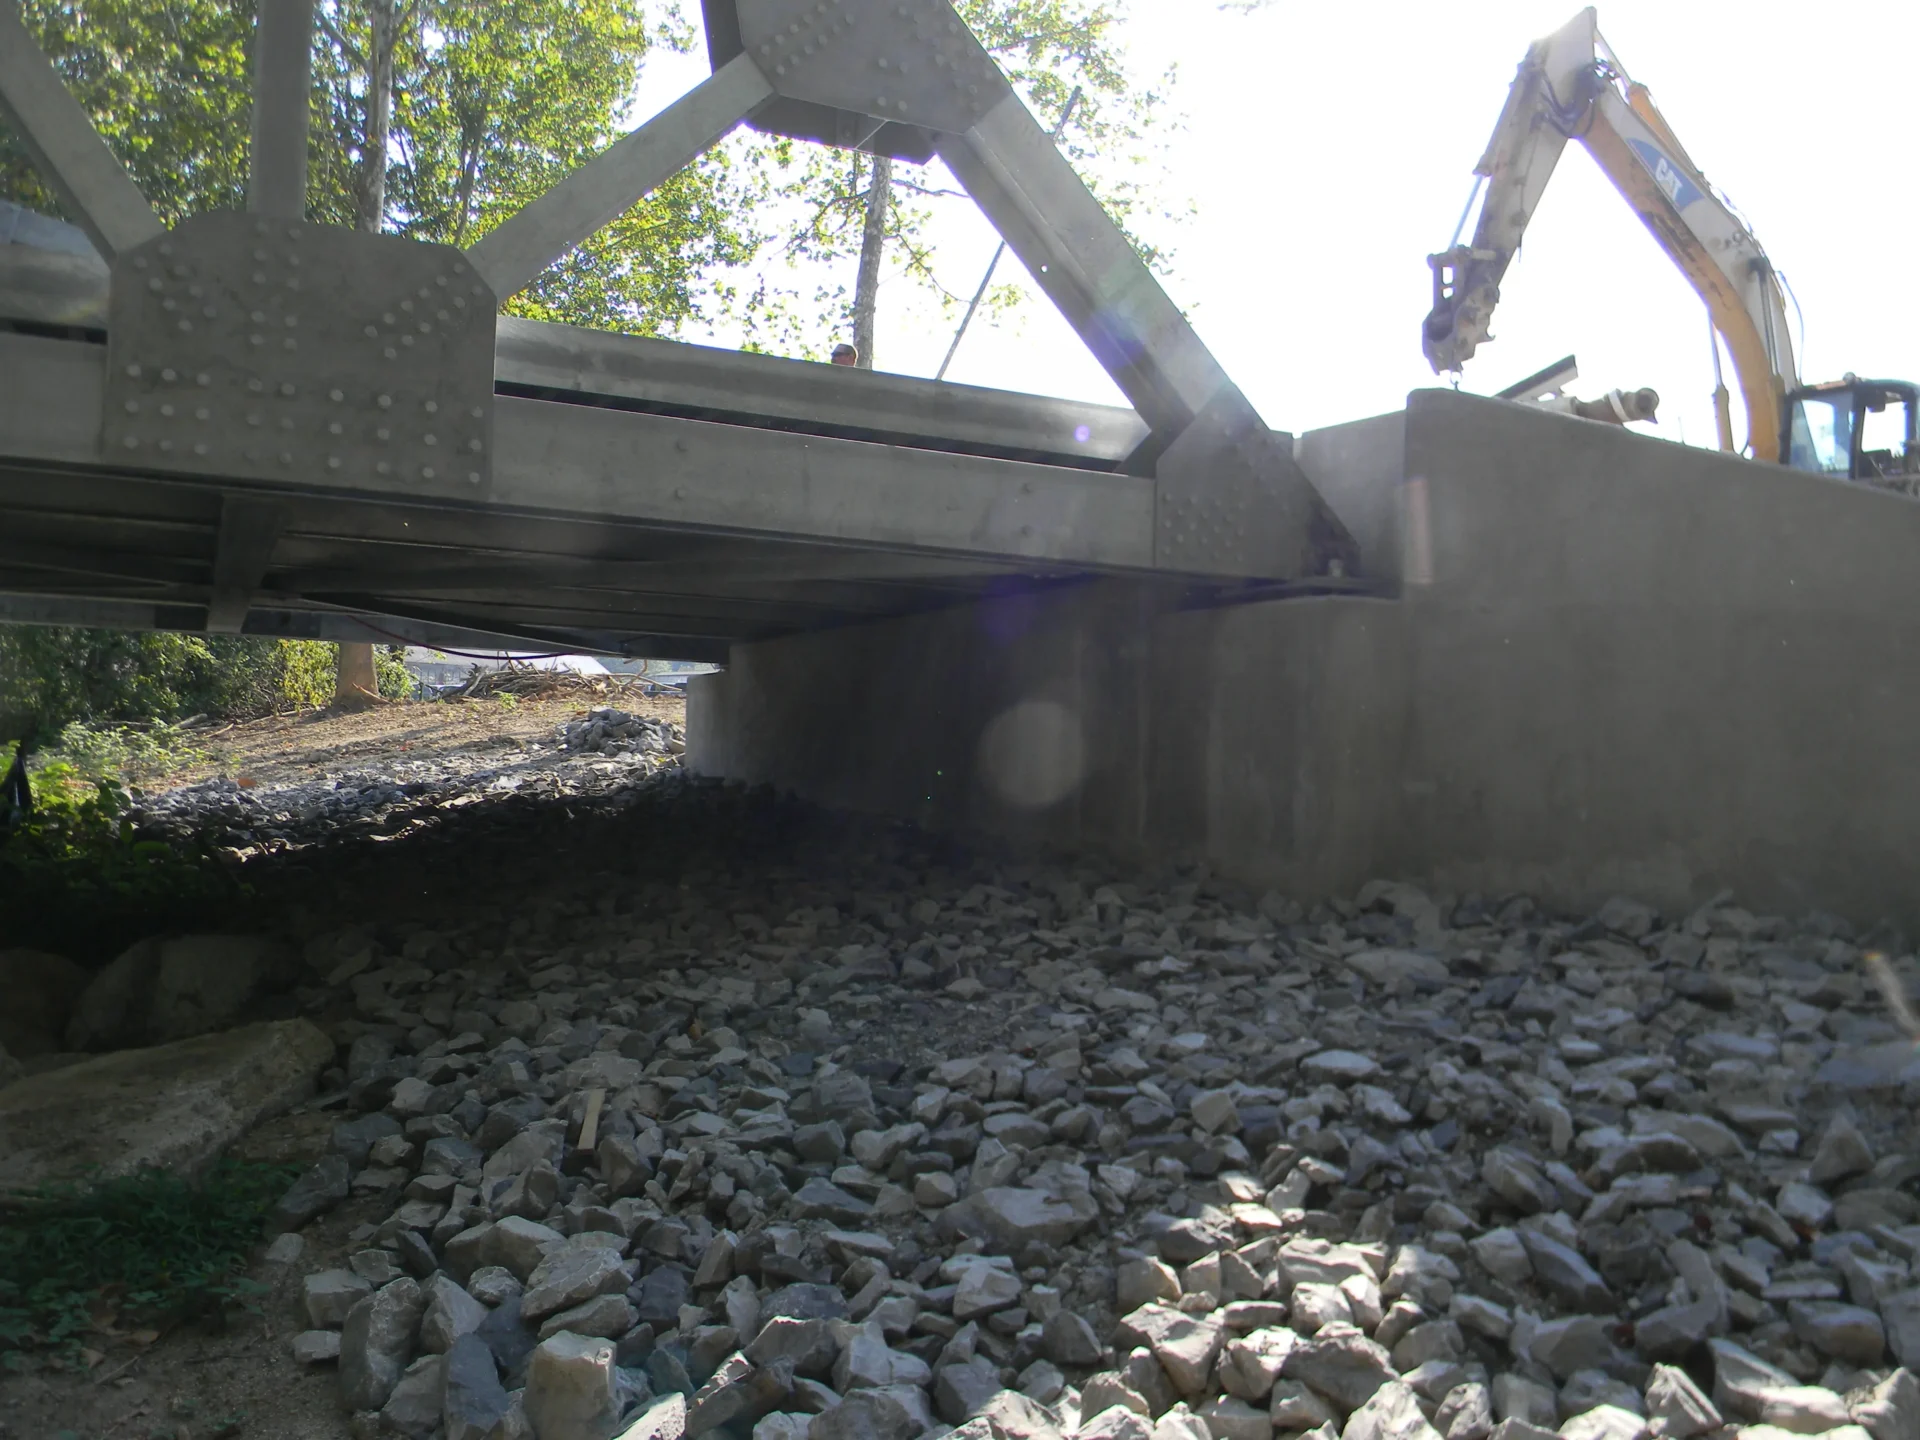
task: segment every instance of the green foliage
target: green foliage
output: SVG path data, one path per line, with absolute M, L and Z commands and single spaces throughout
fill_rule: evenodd
M 82 4 L 69 0 L 22 0 L 22 18 L 157 212 L 170 223 L 204 210 L 242 206 L 246 185 L 251 102 L 247 63 L 255 6 L 245 0 L 104 0 Z M 58 204 L 12 136 L 0 131 L 0 192 L 47 213 L 60 213 Z
M 23 719 L 34 724 L 34 742 L 47 742 L 71 722 L 177 722 L 195 715 L 245 717 L 326 703 L 332 697 L 335 648 L 323 642 L 0 625 L 0 721 L 17 727 Z M 0 731 L 0 741 L 21 737 Z
M 378 692 L 383 697 L 401 699 L 413 697 L 415 687 L 414 677 L 405 664 L 405 646 L 376 646 L 374 652 L 375 669 Z
M 386 228 L 425 240 L 467 245 L 624 132 L 645 55 L 655 43 L 688 49 L 694 37 L 675 7 L 652 0 L 400 0 L 386 194 Z M 238 0 L 25 0 L 22 17 L 113 149 L 166 221 L 245 202 L 251 106 L 248 64 L 255 5 Z M 512 313 L 634 333 L 665 334 L 702 315 L 703 302 L 727 306 L 733 291 L 704 284 L 710 270 L 749 263 L 762 242 L 752 220 L 757 184 L 721 154 L 689 166 L 508 303 Z M 321 0 L 316 43 L 307 213 L 316 221 L 353 225 L 368 125 L 370 23 L 365 0 Z M 14 138 L 0 131 L 0 193 L 50 214 L 61 210 Z
M 1169 257 L 1145 235 L 1150 223 L 1178 218 L 1156 199 L 1157 172 L 1148 162 L 1165 125 L 1172 70 L 1156 85 L 1141 87 L 1126 72 L 1119 34 L 1125 0 L 955 0 L 955 6 L 1043 124 L 1053 127 L 1076 89 L 1080 93 L 1059 144 L 1149 265 L 1164 272 Z M 765 176 L 769 197 L 795 217 L 777 253 L 791 268 L 829 266 L 844 273 L 861 248 L 873 167 L 860 154 L 755 137 L 735 141 L 749 165 Z M 822 360 L 852 310 L 853 297 L 847 285 L 816 285 L 810 295 L 766 281 L 743 306 L 749 348 L 772 347 Z M 926 232 L 937 204 L 972 201 L 940 182 L 943 170 L 895 161 L 885 243 L 908 279 L 934 293 L 948 310 L 970 298 L 977 276 L 968 276 L 957 293 L 937 273 Z M 1003 313 L 1020 302 L 1023 287 L 1009 278 L 988 291 L 987 313 Z
M 251 1246 L 259 1239 L 263 1221 L 298 1168 L 223 1161 L 198 1185 L 157 1170 L 85 1185 L 62 1185 L 0 1195 L 0 1352 L 16 1366 L 36 1351 L 71 1358 L 97 1327 L 160 1326 L 252 1300 L 262 1289 L 241 1275 Z
M 337 665 L 337 647 L 321 642 L 279 642 L 278 657 L 279 667 L 275 692 L 280 704 L 274 708 L 313 709 L 325 707 L 333 698 Z
M 694 38 L 675 10 L 639 0 L 401 0 L 386 195 L 388 228 L 419 238 L 465 246 L 608 145 L 630 126 L 630 100 L 648 52 L 656 43 L 685 50 Z M 722 155 L 697 162 L 652 193 L 507 303 L 510 314 L 644 334 L 665 333 L 701 315 L 702 279 L 713 267 L 745 264 L 758 249 L 748 190 Z M 358 160 L 364 152 L 369 26 L 364 0 L 325 0 L 320 65 L 334 153 Z
M 89 779 L 116 779 L 134 782 L 165 776 L 207 759 L 209 754 L 196 743 L 196 735 L 182 727 L 160 723 L 147 726 L 100 724 L 73 721 L 63 727 L 55 744 L 40 756 L 42 771 L 48 763 L 63 763 Z
M 467 245 L 630 127 L 633 93 L 651 48 L 690 49 L 696 37 L 674 0 L 395 0 L 399 19 L 385 193 L 385 228 L 426 240 Z M 837 275 L 858 248 L 869 166 L 850 153 L 743 133 L 669 180 L 507 303 L 509 313 L 632 333 L 669 334 L 710 322 L 734 324 L 750 346 L 819 357 L 850 301 Z M 250 118 L 248 62 L 255 3 L 242 0 L 24 0 L 23 18 L 160 214 L 169 221 L 244 201 Z M 1083 94 L 1061 143 L 1153 264 L 1164 259 L 1142 236 L 1152 205 L 1148 155 L 1165 111 L 1166 82 L 1141 88 L 1125 74 L 1119 42 L 1123 0 L 958 0 L 960 10 L 1044 122 L 1058 117 L 1075 87 Z M 371 27 L 367 0 L 320 0 L 307 209 L 314 220 L 354 224 L 367 135 Z M 954 194 L 923 167 L 897 167 L 888 242 L 909 277 L 956 301 L 933 268 L 925 231 L 935 203 Z M 59 208 L 15 141 L 0 132 L 0 193 L 56 214 Z M 807 279 L 746 269 L 769 257 L 810 270 Z M 1015 304 L 1021 287 L 1008 282 L 990 292 L 989 311 Z
M 157 930 L 189 928 L 232 899 L 238 887 L 213 857 L 204 853 L 186 854 L 159 840 L 138 838 L 127 815 L 128 795 L 117 775 L 89 774 L 66 759 L 57 759 L 32 771 L 34 813 L 0 840 L 0 930 L 10 944 L 53 949 L 70 956 L 107 958 L 130 941 Z M 0 772 L 12 760 L 12 747 L 0 747 Z

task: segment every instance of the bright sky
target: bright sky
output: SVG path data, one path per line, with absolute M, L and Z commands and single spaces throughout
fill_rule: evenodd
M 1514 71 L 1530 43 L 1573 16 L 1574 0 L 1480 0 L 1453 8 L 1395 0 L 1334 5 L 1285 0 L 1256 15 L 1221 14 L 1211 0 L 1133 0 L 1125 46 L 1144 72 L 1180 65 L 1173 101 L 1187 119 L 1167 156 L 1169 196 L 1193 201 L 1195 217 L 1168 233 L 1176 254 L 1166 288 L 1274 428 L 1298 431 L 1400 407 L 1408 390 L 1438 383 L 1421 355 L 1417 328 L 1431 301 L 1426 255 L 1447 244 Z M 1804 308 L 1803 379 L 1834 379 L 1844 372 L 1920 380 L 1920 289 L 1910 261 L 1920 237 L 1909 68 L 1920 47 L 1920 7 L 1911 0 L 1860 0 L 1830 12 L 1768 0 L 1613 0 L 1599 7 L 1600 29 L 1631 76 L 1647 85 L 1691 156 L 1746 215 Z M 1572 352 L 1580 363 L 1579 395 L 1650 385 L 1664 397 L 1659 435 L 1714 445 L 1707 321 L 1697 298 L 1579 145 L 1569 145 L 1504 287 L 1490 343 L 1469 364 L 1462 388 L 1491 392 Z M 1117 403 L 1121 398 L 1038 291 L 1011 322 L 971 329 L 949 379 Z M 896 278 L 883 287 L 877 360 L 883 369 L 931 377 L 954 327 Z M 970 295 L 998 237 L 966 202 L 949 202 L 936 228 L 937 264 L 949 289 Z M 705 74 L 704 54 L 650 64 L 640 113 L 653 111 Z M 1010 255 L 1002 276 L 1025 277 Z

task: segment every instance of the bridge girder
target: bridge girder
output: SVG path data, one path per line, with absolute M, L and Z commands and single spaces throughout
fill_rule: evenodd
M 45 538 L 45 564 L 0 549 L 0 593 L 14 606 L 135 606 L 114 586 L 159 585 L 171 620 L 198 603 L 207 628 L 245 628 L 251 611 L 382 614 L 492 634 L 636 636 L 698 648 L 1101 572 L 1229 593 L 1350 586 L 1361 568 L 1351 539 L 1293 461 L 1288 436 L 1268 430 L 946 0 L 704 0 L 714 75 L 474 243 L 466 252 L 312 225 L 295 216 L 305 141 L 297 68 L 312 22 L 312 0 L 264 0 L 256 75 L 256 173 L 246 217 L 199 216 L 165 232 L 5 3 L 0 0 L 0 107 L 108 265 L 0 246 L 0 321 L 41 334 L 0 334 L 0 391 L 27 400 L 0 414 L 0 512 Z M 1128 412 L 503 320 L 495 336 L 495 306 L 742 122 L 775 132 L 947 164 L 1133 405 Z M 110 544 L 133 494 L 156 518 L 143 570 Z M 368 512 L 394 517 L 432 561 L 352 536 Z M 517 530 L 544 536 L 545 552 L 514 539 Z

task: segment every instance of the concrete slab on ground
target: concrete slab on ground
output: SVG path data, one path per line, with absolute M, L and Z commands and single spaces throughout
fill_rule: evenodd
M 151 1048 L 115 1052 L 0 1088 L 0 1188 L 23 1188 L 95 1174 L 104 1179 L 152 1167 L 190 1174 L 200 1171 L 255 1124 L 287 1110 L 310 1093 L 321 1068 L 333 1059 L 334 1045 L 311 1022 L 296 1020 L 263 1023 Z

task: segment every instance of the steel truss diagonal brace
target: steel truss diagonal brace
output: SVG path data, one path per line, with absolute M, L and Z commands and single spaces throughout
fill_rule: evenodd
M 310 92 L 312 87 L 311 52 L 314 23 L 314 0 L 260 0 L 256 25 L 250 165 L 247 207 L 253 213 L 297 221 L 305 215 L 308 166 Z
M 1168 444 L 1229 382 L 1227 376 L 1049 136 L 1016 96 L 1007 98 L 967 133 L 936 136 L 937 151 L 1153 431 L 1160 445 Z
M 158 236 L 165 228 L 26 29 L 13 0 L 0 0 L 0 113 L 23 144 L 40 175 L 56 193 L 67 211 L 109 263 L 120 253 Z
M 676 102 L 576 170 L 471 246 L 467 253 L 473 265 L 502 301 L 525 288 L 547 267 L 609 223 L 704 152 L 774 95 L 771 86 L 751 58 L 742 54 Z

